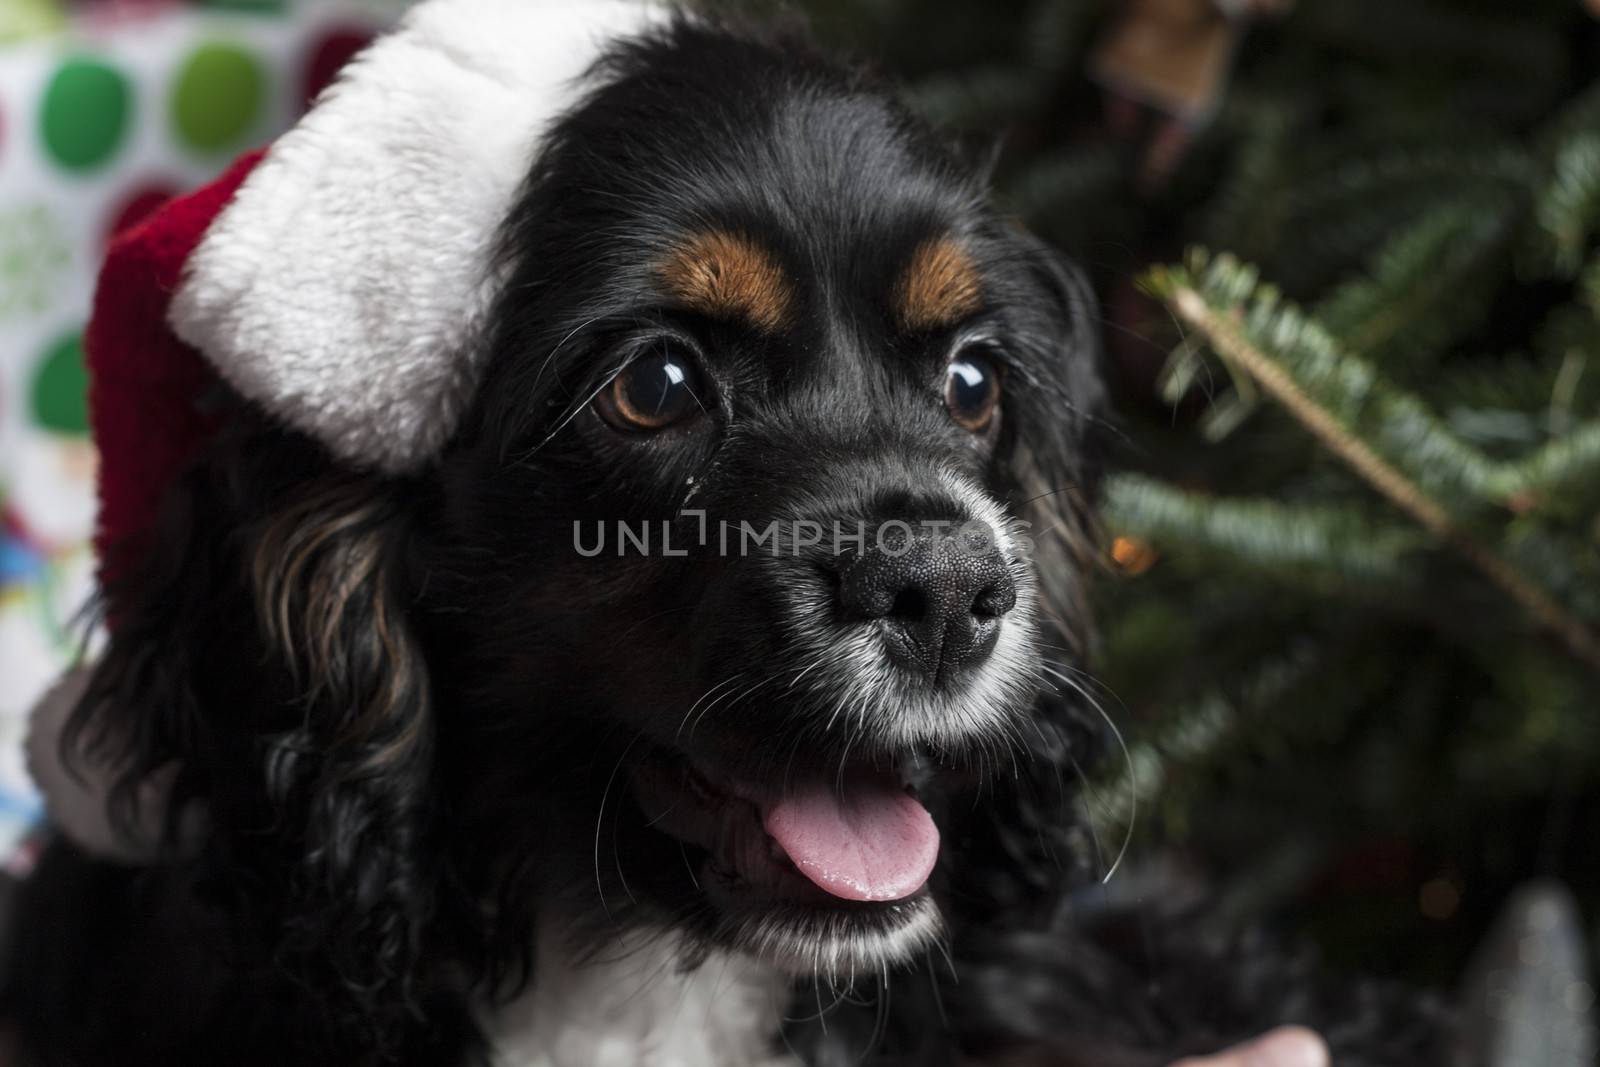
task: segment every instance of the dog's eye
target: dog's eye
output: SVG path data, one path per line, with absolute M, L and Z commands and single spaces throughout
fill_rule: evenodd
M 625 367 L 596 397 L 596 410 L 611 425 L 623 430 L 661 430 L 702 412 L 701 396 L 703 391 L 695 365 L 669 341 L 659 340 Z
M 945 405 L 955 422 L 968 431 L 978 433 L 986 429 L 991 423 L 1000 398 L 1000 375 L 993 362 L 979 345 L 969 345 L 960 350 L 948 366 L 944 391 Z

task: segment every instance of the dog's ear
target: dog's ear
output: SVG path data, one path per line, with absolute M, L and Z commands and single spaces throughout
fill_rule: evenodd
M 1043 622 L 1078 659 L 1085 655 L 1092 630 L 1086 584 L 1100 561 L 1094 512 L 1099 493 L 1106 402 L 1101 373 L 1100 320 L 1092 287 L 1080 268 L 1029 234 L 1019 233 L 1024 262 L 1048 300 L 1030 316 L 1028 329 L 1034 379 L 1006 396 L 1007 409 L 1016 413 L 1005 455 L 1007 486 L 1019 517 L 1029 524 L 1027 530 L 1040 584 Z
M 1019 261 L 1027 266 L 1032 302 L 1022 318 L 1018 343 L 1027 346 L 1026 358 L 1005 388 L 1005 433 L 999 453 L 1000 477 L 1016 516 L 1025 521 L 1024 543 L 1038 577 L 1041 653 L 1047 665 L 1031 728 L 1020 732 L 1029 753 L 972 811 L 973 825 L 957 832 L 966 843 L 957 898 L 974 902 L 968 918 L 980 932 L 996 915 L 1050 920 L 1066 886 L 1081 883 L 1104 861 L 1095 856 L 1070 792 L 1105 747 L 1104 720 L 1093 710 L 1094 686 L 1083 673 L 1093 632 L 1087 590 L 1100 556 L 1094 512 L 1099 476 L 1096 436 L 1103 426 L 1104 390 L 1099 378 L 1098 317 L 1089 283 L 1075 267 L 1030 236 L 1021 233 Z M 979 943 L 994 932 L 975 935 Z
M 382 479 L 340 472 L 311 444 L 272 429 L 221 442 L 167 495 L 159 527 L 138 547 L 141 563 L 106 593 L 111 637 L 64 738 L 67 751 L 112 772 L 111 813 L 129 833 L 148 823 L 152 795 L 166 808 L 162 849 L 194 855 L 203 885 L 240 922 L 240 951 L 272 953 L 272 963 L 331 995 L 327 1010 L 382 1025 L 404 1007 L 433 897 L 425 847 L 433 741 L 428 668 L 410 616 L 404 564 L 410 538 L 404 492 Z

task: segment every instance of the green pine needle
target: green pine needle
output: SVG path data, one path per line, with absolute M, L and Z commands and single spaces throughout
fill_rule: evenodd
M 1438 205 L 1381 247 L 1363 274 L 1339 288 L 1320 304 L 1315 315 L 1342 343 L 1395 375 L 1431 366 L 1443 351 L 1480 324 L 1487 315 L 1493 288 L 1505 271 L 1504 253 L 1513 232 L 1514 202 L 1502 193 L 1470 196 Z
M 1146 289 L 1170 302 L 1180 289 L 1192 288 L 1214 312 L 1234 319 L 1244 337 L 1269 354 L 1306 398 L 1427 491 L 1467 504 L 1485 502 L 1497 489 L 1495 465 L 1488 457 L 1459 438 L 1416 396 L 1385 378 L 1370 362 L 1346 350 L 1322 323 L 1282 297 L 1276 288 L 1261 282 L 1257 269 L 1226 255 L 1214 257 L 1197 249 L 1183 268 L 1158 268 L 1145 276 Z
M 1539 225 L 1551 243 L 1551 261 L 1556 272 L 1565 278 L 1575 275 L 1583 264 L 1590 240 L 1600 225 L 1600 132 L 1585 132 L 1575 136 L 1562 146 L 1555 158 L 1551 180 L 1538 198 L 1535 210 Z
M 1406 555 L 1427 545 L 1427 540 L 1417 529 L 1374 521 L 1347 506 L 1280 503 L 1272 500 L 1222 498 L 1181 490 L 1143 476 L 1124 474 L 1108 480 L 1104 503 L 1106 524 L 1109 530 L 1146 539 L 1163 552 L 1184 552 L 1205 561 L 1245 567 L 1298 583 L 1322 577 L 1340 586 L 1353 582 L 1407 583 L 1415 577 L 1415 568 L 1408 566 Z

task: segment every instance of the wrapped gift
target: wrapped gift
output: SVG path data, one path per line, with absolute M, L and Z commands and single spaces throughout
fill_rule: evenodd
M 164 0 L 115 0 L 64 7 L 32 0 L 0 27 L 0 853 L 38 814 L 20 755 L 26 712 L 42 691 L 78 653 L 85 635 L 79 616 L 93 591 L 88 543 L 93 528 L 96 455 L 88 437 L 81 335 L 100 258 L 111 235 L 137 221 L 171 195 L 210 180 L 239 152 L 269 140 L 298 117 L 352 55 L 403 7 L 401 0 L 241 0 L 189 6 Z

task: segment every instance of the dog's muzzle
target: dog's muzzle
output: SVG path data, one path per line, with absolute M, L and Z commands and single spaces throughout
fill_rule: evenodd
M 896 544 L 874 544 L 857 556 L 843 560 L 837 583 L 841 618 L 848 623 L 870 622 L 881 628 L 889 657 L 904 669 L 917 673 L 936 686 L 946 683 L 990 657 L 999 635 L 1000 619 L 1017 605 L 1016 588 L 1005 560 L 990 538 L 967 534 L 904 537 Z

